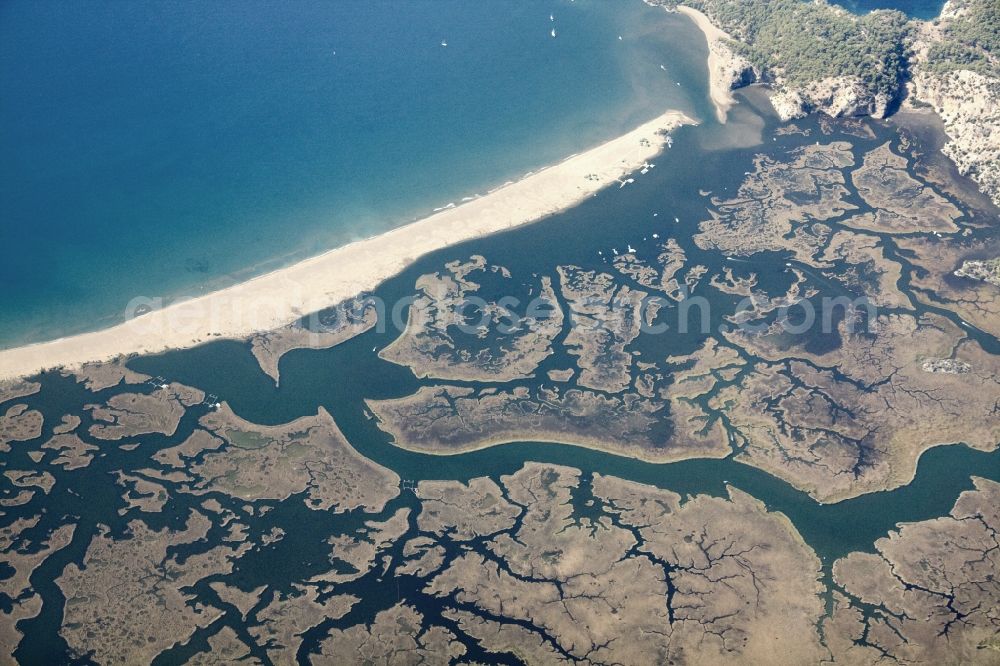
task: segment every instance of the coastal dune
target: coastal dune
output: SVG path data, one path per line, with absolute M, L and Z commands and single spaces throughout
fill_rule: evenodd
M 291 323 L 305 314 L 328 308 L 365 291 L 372 290 L 423 255 L 454 244 L 531 223 L 575 205 L 609 185 L 624 182 L 624 178 L 663 150 L 668 132 L 695 121 L 679 111 L 669 111 L 630 132 L 494 190 L 488 194 L 375 237 L 352 243 L 237 285 L 151 311 L 110 328 L 0 352 L 0 379 L 16 378 L 58 367 L 73 368 L 89 362 L 107 361 L 124 355 L 153 353 L 189 347 L 220 338 L 238 339 Z
M 707 63 L 709 74 L 710 96 L 716 111 L 717 119 L 721 124 L 726 122 L 729 109 L 736 103 L 732 93 L 733 81 L 741 76 L 743 71 L 750 67 L 749 63 L 735 55 L 727 45 L 731 38 L 727 33 L 715 26 L 705 14 L 698 10 L 681 4 L 676 10 L 692 20 L 705 36 L 708 47 Z

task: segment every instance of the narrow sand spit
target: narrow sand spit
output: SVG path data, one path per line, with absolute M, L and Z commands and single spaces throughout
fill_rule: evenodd
M 110 328 L 0 352 L 0 379 L 24 376 L 55 367 L 74 367 L 84 363 L 108 360 L 124 355 L 154 353 L 193 346 L 213 339 L 246 337 L 258 331 L 273 329 L 376 287 L 423 255 L 447 246 L 530 223 L 575 205 L 638 168 L 661 151 L 666 141 L 665 133 L 695 121 L 678 111 L 669 111 L 630 132 L 490 192 L 484 196 L 372 238 L 353 243 L 237 285 L 153 311 Z
M 693 8 L 686 6 L 678 6 L 677 11 L 690 18 L 704 34 L 708 44 L 709 54 L 707 58 L 710 82 L 710 97 L 716 109 L 716 114 L 720 123 L 726 123 L 728 110 L 735 102 L 732 92 L 730 71 L 732 67 L 733 55 L 724 43 L 732 38 L 712 23 L 705 14 Z

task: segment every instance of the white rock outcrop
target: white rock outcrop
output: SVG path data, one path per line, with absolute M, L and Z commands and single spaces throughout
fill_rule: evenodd
M 779 115 L 785 121 L 803 117 L 814 112 L 822 112 L 832 117 L 844 117 L 869 116 L 880 119 L 885 117 L 891 100 L 887 95 L 880 93 L 874 95 L 859 77 L 844 76 L 840 77 L 830 77 L 801 88 L 787 88 L 778 83 L 774 86 L 779 90 L 771 99 L 772 104 Z
M 976 181 L 980 187 L 996 204 L 1000 206 L 1000 80 L 967 70 L 962 70 L 939 73 L 919 69 L 913 80 L 913 97 L 931 106 L 942 119 L 949 141 L 942 150 L 957 166 L 960 172 Z

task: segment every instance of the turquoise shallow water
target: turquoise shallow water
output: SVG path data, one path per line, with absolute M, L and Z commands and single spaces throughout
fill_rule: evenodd
M 704 42 L 690 22 L 637 2 L 466 3 L 458 1 L 391 3 L 382 2 L 212 3 L 113 2 L 41 4 L 16 0 L 0 6 L 0 100 L 0 348 L 114 324 L 132 297 L 193 295 L 400 224 L 614 136 L 672 107 L 705 116 Z

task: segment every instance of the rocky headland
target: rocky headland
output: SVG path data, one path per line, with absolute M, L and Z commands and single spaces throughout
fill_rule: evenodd
M 647 0 L 652 4 L 691 14 L 696 11 L 712 23 L 707 29 L 696 19 L 709 41 L 713 101 L 725 97 L 729 90 L 755 83 L 766 83 L 772 90 L 771 104 L 783 122 L 820 112 L 833 117 L 868 116 L 882 120 L 901 107 L 932 110 L 940 116 L 949 140 L 941 151 L 954 162 L 961 174 L 972 178 L 995 203 L 1000 204 L 1000 46 L 1000 6 L 991 0 L 948 0 L 939 16 L 930 22 L 910 19 L 898 11 L 879 10 L 858 16 L 825 1 L 777 0 L 742 2 L 735 0 Z

